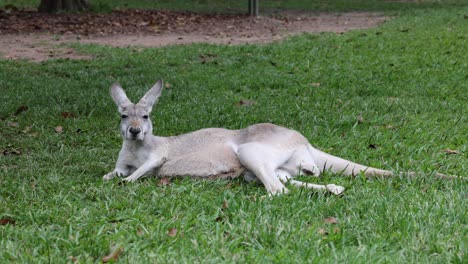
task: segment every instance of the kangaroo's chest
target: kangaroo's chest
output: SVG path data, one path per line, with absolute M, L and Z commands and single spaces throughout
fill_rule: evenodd
M 147 150 L 143 148 L 128 148 L 125 150 L 123 150 L 124 154 L 125 163 L 129 166 L 134 168 L 134 169 L 138 168 L 150 158 L 150 152 Z

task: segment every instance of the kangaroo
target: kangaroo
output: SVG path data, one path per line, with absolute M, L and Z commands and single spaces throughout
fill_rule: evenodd
M 284 184 L 288 183 L 296 186 L 319 190 L 325 190 L 337 195 L 343 193 L 344 187 L 332 184 L 320 185 L 302 182 L 292 179 L 298 175 L 312 175 L 317 177 L 323 172 L 327 170 L 349 176 L 354 176 L 361 173 L 368 177 L 390 177 L 394 176 L 393 172 L 358 164 L 323 152 L 313 147 L 303 135 L 296 131 L 269 123 L 255 124 L 240 130 L 230 130 L 222 128 L 208 128 L 181 135 L 168 137 L 161 137 L 153 135 L 150 114 L 163 89 L 162 80 L 158 80 L 154 86 L 149 90 L 137 104 L 133 104 L 128 98 L 122 87 L 117 82 L 110 87 L 110 94 L 115 103 L 121 116 L 120 131 L 123 138 L 123 144 L 114 170 L 102 177 L 107 180 L 120 176 L 127 176 L 124 181 L 133 182 L 146 175 L 152 173 L 162 177 L 171 177 L 186 176 L 205 179 L 234 178 L 243 175 L 246 181 L 260 181 L 265 187 L 269 194 L 273 195 L 288 192 Z M 438 173 L 434 176 L 441 178 L 451 177 Z M 408 175 L 415 176 L 415 172 Z

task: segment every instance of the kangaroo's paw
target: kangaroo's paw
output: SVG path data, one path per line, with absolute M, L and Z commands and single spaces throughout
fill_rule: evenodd
M 339 195 L 343 193 L 345 189 L 344 187 L 337 185 L 333 184 L 329 184 L 325 186 L 327 187 L 326 188 L 331 192 L 336 195 Z
M 117 173 L 115 172 L 111 172 L 109 173 L 108 173 L 105 175 L 103 177 L 104 180 L 109 180 L 117 176 Z
M 269 195 L 269 197 L 278 196 L 280 195 L 289 193 L 289 190 L 286 188 L 285 187 L 275 190 L 269 191 L 268 197 Z
M 122 180 L 128 182 L 133 182 L 137 181 L 139 177 L 134 177 L 130 176 L 125 178 Z

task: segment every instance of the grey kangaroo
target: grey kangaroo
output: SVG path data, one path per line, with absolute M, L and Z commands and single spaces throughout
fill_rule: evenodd
M 242 175 L 248 181 L 259 180 L 271 195 L 289 192 L 284 184 L 289 183 L 297 186 L 320 190 L 326 190 L 338 195 L 344 191 L 344 187 L 332 184 L 322 185 L 300 182 L 292 178 L 297 175 L 308 175 L 319 176 L 321 172 L 328 170 L 345 175 L 355 175 L 363 172 L 367 177 L 379 176 L 384 177 L 390 177 L 394 175 L 391 171 L 384 170 L 358 164 L 323 152 L 313 147 L 304 136 L 296 131 L 268 123 L 256 124 L 240 130 L 230 130 L 222 128 L 208 128 L 181 135 L 169 137 L 160 137 L 152 134 L 152 124 L 150 118 L 152 107 L 160 96 L 162 91 L 162 80 L 159 80 L 144 96 L 137 104 L 132 104 L 119 84 L 113 84 L 110 89 L 110 95 L 117 105 L 121 116 L 120 131 L 123 138 L 123 144 L 114 170 L 102 177 L 107 180 L 120 176 L 126 176 L 125 181 L 133 182 L 141 177 L 150 173 L 166 177 L 185 176 L 210 179 L 221 178 L 233 178 Z M 435 176 L 439 178 L 451 178 L 438 172 Z M 408 176 L 415 176 L 411 171 Z

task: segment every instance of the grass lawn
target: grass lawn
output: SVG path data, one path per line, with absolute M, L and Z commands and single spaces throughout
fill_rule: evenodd
M 123 248 L 118 262 L 131 263 L 466 263 L 468 207 L 467 184 L 461 180 L 450 182 L 431 179 L 434 171 L 466 177 L 468 168 L 468 46 L 467 7 L 441 7 L 432 9 L 407 10 L 380 28 L 337 34 L 310 34 L 291 38 L 283 42 L 266 45 L 220 46 L 204 44 L 161 48 L 113 48 L 94 45 L 73 45 L 79 51 L 95 56 L 94 60 L 54 60 L 41 63 L 0 60 L 0 263 L 63 263 L 67 262 L 95 263 L 117 248 Z M 225 127 L 236 129 L 258 122 L 271 122 L 299 130 L 317 147 L 333 154 L 365 164 L 397 171 L 423 171 L 425 176 L 417 179 L 366 180 L 360 176 L 354 180 L 329 173 L 318 179 L 306 178 L 301 180 L 317 183 L 335 183 L 348 188 L 341 197 L 291 187 L 288 195 L 264 199 L 264 187 L 239 181 L 202 181 L 179 179 L 161 187 L 158 179 L 149 178 L 130 184 L 120 184 L 118 180 L 103 182 L 102 176 L 113 169 L 121 142 L 118 130 L 119 114 L 107 91 L 112 82 L 119 81 L 133 100 L 140 98 L 159 77 L 171 85 L 164 92 L 152 115 L 156 134 L 166 136 L 183 133 L 206 127 Z M 255 105 L 237 106 L 240 100 L 253 100 Z M 450 149 L 459 153 L 449 155 L 444 149 Z M 58 126 L 62 127 L 62 133 L 55 132 Z

